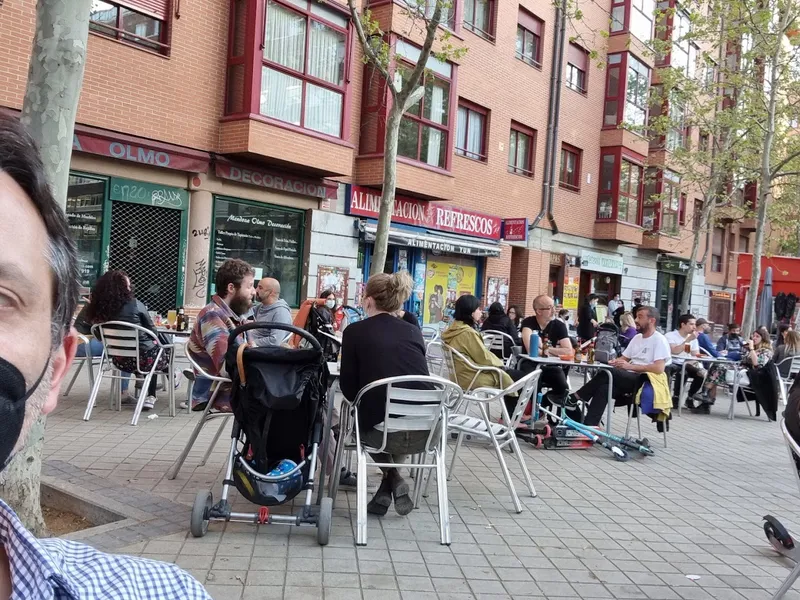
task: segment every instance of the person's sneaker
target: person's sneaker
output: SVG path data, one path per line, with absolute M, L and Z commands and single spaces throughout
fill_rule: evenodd
M 705 403 L 704 403 L 692 408 L 693 412 L 700 414 L 710 414 L 710 405 Z
M 173 374 L 174 386 L 175 389 L 177 389 L 181 386 L 183 378 L 182 374 L 179 370 L 175 370 Z
M 137 397 L 134 396 L 128 392 L 128 393 L 124 394 L 121 400 L 121 405 L 125 406 L 130 405 L 135 405 L 137 402 Z
M 143 404 L 142 411 L 149 411 L 153 409 L 156 401 L 156 397 L 154 396 L 147 396 Z
M 357 488 L 357 480 L 356 475 L 344 468 L 341 469 L 341 470 L 339 483 L 340 487 L 348 487 Z
M 195 381 L 196 377 L 196 376 L 193 369 L 187 368 L 182 371 L 184 378 L 185 376 L 187 380 L 191 381 Z
M 686 402 L 685 400 L 684 408 L 691 410 L 693 410 L 695 407 L 694 402 L 690 399 L 687 398 Z

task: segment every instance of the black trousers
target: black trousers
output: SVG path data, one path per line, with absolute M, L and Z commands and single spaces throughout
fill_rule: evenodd
M 552 405 L 551 399 L 556 401 L 558 404 L 562 404 L 569 392 L 567 377 L 567 373 L 563 367 L 553 366 L 546 366 L 541 369 L 542 373 L 539 380 L 539 388 L 545 387 L 550 390 L 546 396 L 542 399 L 542 406 L 549 409 Z M 533 371 L 537 366 L 529 361 L 524 361 L 521 372 L 526 375 Z M 569 415 L 572 419 L 579 420 L 581 416 L 576 410 L 575 413 Z
M 518 396 L 506 396 L 504 399 L 509 416 L 511 417 L 518 400 Z M 522 370 L 516 369 L 504 368 L 503 371 L 505 371 L 512 379 L 515 382 L 523 378 L 526 374 Z
M 589 402 L 588 410 L 584 418 L 584 424 L 591 426 L 599 425 L 608 404 L 608 376 L 604 373 L 599 372 L 575 393 L 583 402 Z M 641 374 L 614 368 L 612 372 L 613 385 L 612 392 L 615 405 L 627 405 L 632 403 L 635 394 L 638 389 Z
M 701 366 L 696 363 L 687 363 L 685 371 L 684 381 L 681 381 L 681 371 L 682 365 L 669 365 L 670 374 L 674 375 L 673 394 L 674 398 L 679 398 L 682 385 L 687 379 L 692 378 L 692 381 L 687 398 L 688 401 L 701 390 L 705 374 L 705 370 Z

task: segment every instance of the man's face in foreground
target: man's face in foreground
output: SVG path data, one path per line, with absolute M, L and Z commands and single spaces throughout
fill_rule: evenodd
M 55 407 L 61 381 L 72 360 L 75 350 L 75 337 L 70 335 L 56 348 L 52 348 L 51 319 L 52 315 L 53 281 L 48 256 L 49 243 L 45 226 L 32 201 L 9 175 L 0 170 L 0 277 L 0 357 L 18 369 L 25 378 L 26 390 L 30 390 L 44 371 L 43 380 L 26 403 L 25 420 L 15 451 L 21 448 L 31 426 L 40 415 L 49 413 Z

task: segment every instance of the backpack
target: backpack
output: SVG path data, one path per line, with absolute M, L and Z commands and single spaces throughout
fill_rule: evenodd
M 595 360 L 602 363 L 607 364 L 621 354 L 621 347 L 619 341 L 619 331 L 617 327 L 610 323 L 603 323 L 598 328 L 594 346 L 595 350 Z
M 795 309 L 798 299 L 794 292 L 787 295 L 786 306 L 784 313 L 784 317 L 788 320 L 791 320 L 794 316 Z

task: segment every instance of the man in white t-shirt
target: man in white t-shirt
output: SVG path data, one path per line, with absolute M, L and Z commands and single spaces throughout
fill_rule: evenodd
M 694 400 L 700 402 L 702 406 L 708 407 L 698 395 L 702 387 L 706 372 L 701 363 L 691 359 L 699 355 L 700 350 L 696 328 L 696 318 L 690 314 L 684 314 L 679 319 L 679 328 L 666 334 L 666 338 L 669 343 L 672 356 L 672 364 L 668 371 L 674 378 L 673 407 L 677 409 L 681 388 L 687 378 L 692 378 L 692 383 L 686 399 L 685 407 L 689 409 L 695 409 Z M 681 371 L 685 361 L 685 380 L 681 382 Z
M 612 371 L 613 381 L 612 396 L 618 404 L 630 404 L 640 384 L 641 376 L 646 373 L 660 374 L 665 372 L 665 368 L 671 357 L 670 347 L 665 337 L 655 329 L 660 315 L 655 308 L 643 306 L 637 312 L 636 323 L 640 330 L 625 349 L 621 357 L 609 363 L 616 368 Z M 599 373 L 572 396 L 589 404 L 588 410 L 583 423 L 590 426 L 598 426 L 608 403 L 608 376 Z

